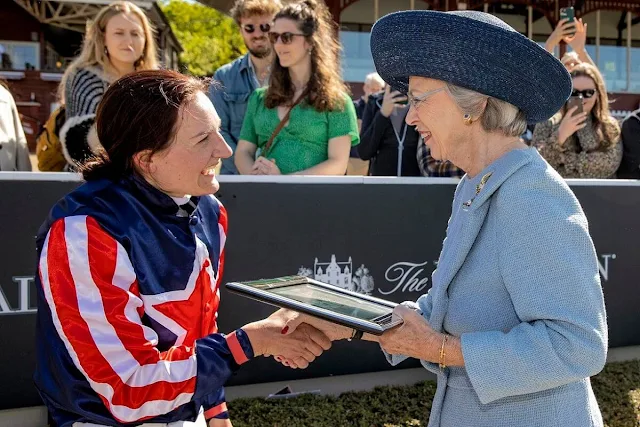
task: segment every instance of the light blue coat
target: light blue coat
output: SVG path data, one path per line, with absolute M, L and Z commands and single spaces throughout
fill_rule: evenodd
M 433 272 L 433 288 L 416 301 L 423 315 L 435 330 L 461 337 L 465 368 L 448 368 L 441 372 L 437 365 L 423 361 L 425 367 L 437 374 L 438 385 L 428 427 L 574 427 L 603 426 L 603 421 L 588 378 L 603 369 L 607 350 L 607 325 L 596 254 L 589 232 L 586 218 L 577 199 L 561 177 L 543 160 L 534 148 L 510 151 L 471 180 L 465 177 L 456 189 L 452 212 L 437 269 Z M 393 364 L 399 363 L 404 357 L 388 357 Z

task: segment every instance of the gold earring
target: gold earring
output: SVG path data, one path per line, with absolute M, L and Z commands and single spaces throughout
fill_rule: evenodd
M 468 114 L 464 114 L 463 118 L 464 124 L 468 126 L 472 124 L 472 119 L 471 115 L 467 113 Z

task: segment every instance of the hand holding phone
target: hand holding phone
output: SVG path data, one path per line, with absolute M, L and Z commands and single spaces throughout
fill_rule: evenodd
M 575 33 L 575 11 L 573 7 L 567 7 L 565 8 L 561 8 L 560 11 L 560 20 L 566 20 L 566 24 L 567 26 L 572 25 L 573 27 L 572 31 L 567 34 L 572 37 Z
M 567 114 L 572 108 L 577 107 L 577 109 L 572 114 L 572 116 L 583 113 L 583 99 L 582 95 L 575 97 L 571 96 L 567 102 Z
M 385 86 L 385 91 L 380 110 L 381 114 L 385 117 L 389 117 L 393 111 L 395 107 L 399 104 L 407 101 L 407 97 L 401 94 L 400 92 L 391 90 L 390 85 Z
M 574 21 L 575 17 L 575 11 L 573 7 L 568 7 L 564 8 L 560 8 L 560 19 L 565 19 L 570 23 Z
M 583 109 L 583 99 L 581 95 L 577 97 L 571 97 L 566 104 L 566 112 L 561 122 L 558 132 L 558 143 L 562 146 L 571 135 L 586 126 L 587 114 Z

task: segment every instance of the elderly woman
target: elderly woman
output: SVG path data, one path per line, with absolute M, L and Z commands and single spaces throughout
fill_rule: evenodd
M 405 323 L 378 338 L 365 335 L 365 339 L 378 340 L 393 365 L 408 357 L 418 358 L 427 369 L 437 374 L 438 386 L 430 414 L 429 427 L 499 427 L 602 426 L 602 419 L 588 378 L 603 369 L 607 348 L 606 317 L 595 252 L 582 206 L 557 172 L 533 149 L 518 140 L 527 123 L 547 120 L 561 107 L 571 92 L 571 79 L 561 63 L 543 49 L 494 16 L 477 12 L 410 11 L 391 14 L 378 21 L 372 29 L 371 44 L 377 70 L 389 85 L 407 91 L 411 106 L 406 121 L 416 126 L 436 160 L 449 160 L 468 173 L 456 188 L 447 234 L 430 291 L 410 307 L 400 306 L 395 310 Z M 288 330 L 303 320 L 319 325 L 333 340 L 361 335 L 340 327 L 292 316 Z

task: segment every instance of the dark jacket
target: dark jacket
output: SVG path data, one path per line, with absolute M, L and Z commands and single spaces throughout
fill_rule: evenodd
M 623 155 L 621 163 L 617 173 L 617 177 L 623 179 L 640 179 L 640 109 L 633 112 L 623 121 L 622 125 L 621 134 L 623 146 Z
M 383 94 L 378 94 L 370 96 L 364 111 L 360 137 L 360 143 L 357 147 L 360 158 L 364 160 L 371 160 L 370 175 L 375 176 L 398 176 L 398 158 L 399 146 L 398 135 L 401 140 L 406 131 L 406 135 L 403 144 L 401 160 L 401 176 L 421 176 L 416 157 L 418 143 L 420 139 L 419 135 L 413 126 L 408 126 L 403 120 L 401 128 L 395 130 L 389 117 L 384 117 L 380 112 Z

